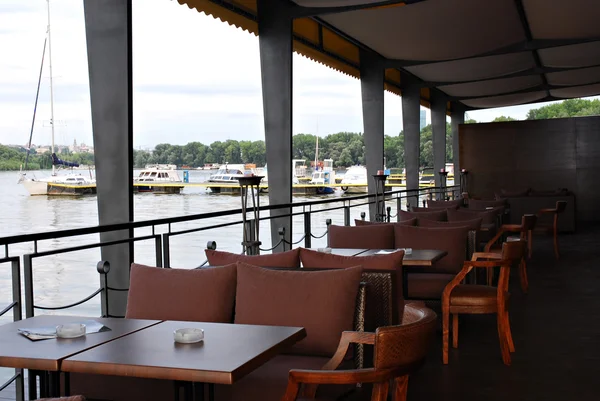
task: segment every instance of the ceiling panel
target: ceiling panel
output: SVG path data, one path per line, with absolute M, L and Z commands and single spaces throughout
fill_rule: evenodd
M 349 6 L 369 4 L 374 4 L 382 3 L 383 0 L 292 0 L 297 4 L 304 7 L 334 7 Z
M 582 38 L 600 36 L 600 1 L 596 0 L 523 0 L 523 4 L 527 17 L 533 38 L 536 39 L 557 39 Z
M 459 82 L 464 81 L 496 78 L 530 69 L 535 67 L 535 62 L 530 52 L 515 53 L 497 56 L 489 56 L 465 60 L 427 64 L 404 68 L 408 71 L 422 79 L 429 82 Z
M 600 95 L 600 84 L 596 84 L 594 85 L 588 85 L 576 87 L 559 89 L 555 89 L 550 91 L 551 95 L 560 98 L 574 98 L 591 96 Z
M 537 86 L 543 83 L 539 75 L 532 75 L 519 77 L 498 79 L 471 83 L 444 86 L 440 86 L 439 89 L 451 96 L 460 97 L 470 97 L 483 96 L 513 92 Z
M 404 7 L 394 7 L 355 11 L 328 15 L 321 18 L 383 56 L 393 59 L 439 61 L 474 56 L 505 47 L 526 40 L 513 0 L 496 0 L 492 2 L 477 0 L 427 0 Z
M 546 74 L 547 79 L 549 84 L 554 85 L 581 85 L 600 82 L 600 67 L 592 67 L 589 68 L 565 71 Z
M 544 66 L 562 68 L 583 67 L 596 65 L 600 65 L 600 42 L 591 42 L 587 43 L 543 49 L 538 51 L 541 61 Z
M 461 102 L 468 106 L 478 108 L 489 108 L 502 107 L 526 103 L 533 102 L 543 99 L 547 95 L 545 91 L 538 91 L 540 92 L 523 93 L 525 94 L 507 95 L 477 99 L 472 99 L 463 101 Z

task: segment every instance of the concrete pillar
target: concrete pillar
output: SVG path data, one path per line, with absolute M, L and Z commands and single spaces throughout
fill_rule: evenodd
M 436 91 L 432 91 L 431 108 L 432 130 L 433 155 L 435 183 L 436 187 L 441 187 L 441 181 L 439 173 L 440 170 L 445 168 L 446 158 L 446 108 L 447 102 L 445 97 Z
M 266 150 L 269 175 L 269 201 L 271 205 L 292 203 L 292 83 L 293 59 L 292 27 L 293 19 L 289 16 L 290 4 L 277 0 L 258 0 L 258 23 L 265 133 Z M 271 219 L 271 238 L 274 246 L 279 240 L 278 229 L 284 227 L 287 241 L 291 241 L 292 227 L 292 218 L 288 216 Z M 291 214 L 291 208 L 270 211 L 272 216 Z
M 404 143 L 404 156 L 406 172 L 406 190 L 414 190 L 419 188 L 420 129 L 420 89 L 417 85 L 411 84 L 405 84 L 402 90 L 402 109 L 403 121 Z M 408 204 L 411 206 L 418 206 L 418 197 L 408 197 Z
M 385 70 L 382 58 L 377 55 L 367 51 L 361 50 L 360 56 L 361 64 L 360 74 L 361 78 L 361 87 L 364 131 L 365 155 L 368 178 L 368 192 L 373 195 L 376 191 L 375 180 L 371 177 L 379 170 L 383 169 L 384 147 L 384 78 Z M 374 222 L 376 213 L 375 204 L 371 204 L 369 209 L 370 215 L 370 219 Z
M 455 185 L 458 185 L 460 182 L 460 171 L 459 148 L 459 124 L 464 124 L 464 119 L 465 113 L 464 108 L 461 104 L 457 103 L 452 103 L 451 108 L 451 122 L 453 149 L 453 158 L 455 177 Z
M 134 219 L 132 186 L 133 182 L 132 78 L 132 29 L 131 0 L 84 0 L 84 10 L 88 59 L 90 91 L 97 186 L 97 196 L 99 224 L 123 223 Z M 115 288 L 129 288 L 129 269 L 133 256 L 133 247 L 128 244 L 120 244 L 102 248 L 101 253 L 102 260 L 110 261 L 111 270 L 108 276 L 108 285 Z M 125 316 L 127 292 L 109 292 L 109 313 L 112 315 Z M 130 238 L 133 233 L 129 229 L 116 232 L 109 232 L 100 234 L 101 241 L 112 241 Z

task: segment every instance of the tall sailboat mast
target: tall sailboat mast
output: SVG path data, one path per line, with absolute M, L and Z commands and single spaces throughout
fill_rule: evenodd
M 55 153 L 55 135 L 54 112 L 53 89 L 53 81 L 52 58 L 52 51 L 50 23 L 50 0 L 47 0 L 47 14 L 48 22 L 47 26 L 48 48 L 49 69 L 50 79 L 50 108 L 51 116 L 50 120 L 51 130 L 51 153 Z M 52 167 L 52 176 L 56 175 L 55 167 L 53 162 Z

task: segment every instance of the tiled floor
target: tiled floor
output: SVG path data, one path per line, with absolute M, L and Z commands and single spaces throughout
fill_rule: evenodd
M 511 283 L 511 322 L 516 349 L 510 366 L 505 366 L 501 359 L 494 316 L 463 316 L 460 321 L 459 350 L 451 349 L 449 366 L 441 364 L 441 331 L 439 332 L 425 367 L 410 379 L 408 400 L 439 401 L 541 401 L 566 400 L 587 401 L 600 400 L 597 384 L 600 380 L 600 227 L 580 228 L 577 234 L 561 235 L 562 259 L 555 262 L 550 241 L 542 237 L 535 237 L 533 258 L 529 264 L 530 292 L 526 295 L 521 293 L 517 278 L 514 274 Z M 0 393 L 0 400 L 14 399 L 14 387 Z

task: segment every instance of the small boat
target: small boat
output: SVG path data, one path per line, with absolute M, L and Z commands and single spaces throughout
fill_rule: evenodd
M 176 165 L 164 164 L 155 164 L 153 165 L 146 165 L 144 169 L 139 173 L 137 177 L 134 177 L 134 184 L 149 184 L 147 185 L 135 185 L 134 187 L 139 192 L 173 192 L 173 190 L 165 191 L 166 187 L 151 185 L 156 183 L 160 184 L 171 183 L 175 184 L 178 183 L 183 183 L 182 178 L 178 174 Z M 181 187 L 174 187 L 180 190 L 183 186 Z
M 345 193 L 368 193 L 368 179 L 367 170 L 365 166 L 352 166 L 347 169 L 341 182 L 342 185 L 341 188 Z M 345 186 L 343 184 L 351 184 Z M 363 184 L 359 186 L 356 184 Z
M 255 164 L 228 164 L 226 163 L 219 168 L 215 174 L 211 175 L 208 181 L 209 183 L 222 184 L 238 184 L 238 178 L 252 174 L 259 175 Z M 209 186 L 209 188 L 212 192 L 217 193 L 221 192 L 221 186 Z

